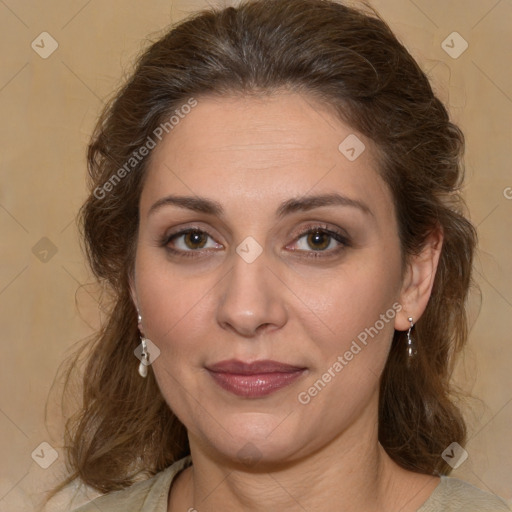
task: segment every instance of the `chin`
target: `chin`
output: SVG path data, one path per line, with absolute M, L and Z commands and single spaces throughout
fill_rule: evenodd
M 228 428 L 219 436 L 210 434 L 219 433 L 219 429 L 210 430 L 202 434 L 204 441 L 211 446 L 218 456 L 241 468 L 260 470 L 270 465 L 273 467 L 290 462 L 297 457 L 297 452 L 308 444 L 299 434 L 295 424 L 288 418 L 283 422 L 286 415 L 274 415 L 262 413 L 239 413 L 233 417 L 225 416 L 225 423 Z

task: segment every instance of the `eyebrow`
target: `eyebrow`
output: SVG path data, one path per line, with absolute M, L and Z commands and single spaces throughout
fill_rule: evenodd
M 367 215 L 373 216 L 372 210 L 364 203 L 358 200 L 336 193 L 331 193 L 322 195 L 304 196 L 289 199 L 279 205 L 275 215 L 279 218 L 300 211 L 307 211 L 326 206 L 339 206 L 356 208 Z M 157 211 L 166 206 L 175 206 L 193 211 L 221 217 L 224 215 L 224 210 L 219 202 L 199 196 L 182 196 L 170 195 L 160 199 L 153 204 L 148 212 L 148 216 L 153 214 Z

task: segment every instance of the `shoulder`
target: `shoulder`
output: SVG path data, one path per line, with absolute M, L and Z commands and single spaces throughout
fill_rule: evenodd
M 168 495 L 170 487 L 175 476 L 183 469 L 191 465 L 190 455 L 176 462 L 164 470 L 152 477 L 144 481 L 138 482 L 128 488 L 101 496 L 86 504 L 74 510 L 73 512 L 98 512 L 98 510 L 105 512 L 167 512 Z
M 457 478 L 442 476 L 439 484 L 429 498 L 417 512 L 507 512 L 511 512 L 512 509 L 501 499 L 495 495 L 477 488 L 470 484 Z

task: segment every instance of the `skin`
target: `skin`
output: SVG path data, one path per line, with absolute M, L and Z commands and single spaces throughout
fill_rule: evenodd
M 311 98 L 282 90 L 266 97 L 198 97 L 198 104 L 153 151 L 140 200 L 140 222 L 132 290 L 133 299 L 143 318 L 139 328 L 162 352 L 151 366 L 166 401 L 188 430 L 193 464 L 178 476 L 169 495 L 169 511 L 268 510 L 317 510 L 414 511 L 427 499 L 440 479 L 408 472 L 397 466 L 379 444 L 377 434 L 379 381 L 395 330 L 408 330 L 410 316 L 417 322 L 430 296 L 442 242 L 441 232 L 431 234 L 422 253 L 410 260 L 402 274 L 400 245 L 391 193 L 379 174 L 372 141 L 356 133 L 367 149 L 354 161 L 349 161 L 337 148 L 354 131 Z M 302 377 L 286 388 L 259 399 L 238 397 L 218 387 L 204 366 L 227 359 L 249 361 L 268 359 L 308 368 Z M 372 325 L 397 302 L 402 308 L 306 406 L 298 401 L 298 394 L 312 386 L 350 347 L 357 335 Z M 327 205 L 278 217 L 275 210 L 287 199 L 335 192 L 366 204 L 371 214 L 351 206 Z M 167 204 L 151 212 L 152 205 L 170 194 L 208 198 L 222 205 L 222 217 Z M 329 237 L 321 239 L 322 251 L 302 233 L 319 224 L 344 234 L 350 240 L 346 246 Z M 169 253 L 161 242 L 163 237 L 194 226 L 210 235 L 198 241 L 183 236 L 173 239 L 167 246 L 194 255 L 189 258 Z M 250 235 L 262 247 L 262 253 L 249 264 L 235 250 Z M 248 451 L 259 460 L 249 465 L 240 454 Z

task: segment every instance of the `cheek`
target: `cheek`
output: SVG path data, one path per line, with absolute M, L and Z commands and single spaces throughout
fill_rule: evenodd
M 172 288 L 167 286 L 164 280 L 159 280 L 153 287 L 148 281 L 143 290 L 141 300 L 145 308 L 145 324 L 149 335 L 153 336 L 157 340 L 165 341 L 169 338 L 175 337 L 174 332 L 186 332 L 191 339 L 201 330 L 198 324 L 198 317 L 204 317 L 207 313 L 208 300 L 204 293 L 194 288 L 191 284 L 180 283 L 174 280 Z
M 323 284 L 320 292 L 316 292 L 307 278 L 297 281 L 304 294 L 305 302 L 316 317 L 322 320 L 320 329 L 315 334 L 316 339 L 321 339 L 322 333 L 325 340 L 330 339 L 326 348 L 339 350 L 363 333 L 361 337 L 364 341 L 364 333 L 370 329 L 375 336 L 375 323 L 378 331 L 383 331 L 381 336 L 387 340 L 394 329 L 394 317 L 397 306 L 392 307 L 396 302 L 400 285 L 400 271 L 398 264 L 392 266 L 389 261 L 369 251 L 360 254 L 358 258 L 351 261 L 346 267 L 342 267 Z M 383 321 L 381 315 L 386 315 Z
M 368 262 L 359 269 L 355 268 L 337 277 L 339 285 L 332 285 L 330 292 L 332 300 L 322 316 L 329 327 L 329 334 L 315 339 L 323 340 L 321 345 L 316 343 L 316 360 L 321 361 L 302 390 L 302 400 L 315 402 L 314 409 L 323 410 L 327 418 L 332 414 L 334 419 L 337 413 L 330 410 L 331 404 L 343 400 L 345 413 L 359 411 L 359 406 L 368 402 L 378 389 L 380 376 L 386 363 L 394 331 L 394 318 L 401 307 L 396 300 L 397 280 L 399 275 L 388 268 L 388 273 L 378 264 L 373 266 Z
M 137 253 L 136 268 L 136 288 L 146 337 L 158 346 L 163 356 L 162 361 L 155 361 L 155 370 L 161 365 L 164 359 L 168 365 L 175 366 L 177 361 L 186 357 L 190 354 L 198 354 L 198 346 L 204 338 L 205 329 L 209 329 L 215 316 L 213 296 L 215 292 L 216 279 L 209 275 L 192 278 L 168 263 L 161 255 L 155 253 L 154 249 L 142 249 Z
M 392 273 L 383 272 L 378 265 L 372 269 L 370 265 L 364 265 L 364 273 L 355 271 L 338 276 L 337 283 L 332 285 L 326 291 L 330 301 L 322 300 L 322 306 L 316 311 L 323 321 L 325 327 L 317 329 L 309 329 L 308 336 L 312 342 L 312 358 L 315 363 L 312 373 L 301 388 L 297 398 L 301 406 L 307 406 L 311 416 L 322 415 L 322 420 L 336 429 L 340 423 L 347 422 L 356 417 L 367 404 L 377 396 L 380 376 L 385 365 L 394 331 L 394 319 L 401 306 L 396 301 L 396 282 Z

